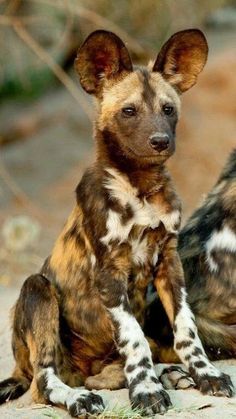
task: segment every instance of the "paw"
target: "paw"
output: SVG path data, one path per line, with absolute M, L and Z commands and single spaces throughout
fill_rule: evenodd
M 165 389 L 173 389 L 177 390 L 180 389 L 184 389 L 196 387 L 196 385 L 191 377 L 188 373 L 178 366 L 171 366 L 167 368 L 164 368 L 159 378 Z
M 74 417 L 78 417 L 84 415 L 86 416 L 87 414 L 91 415 L 92 414 L 97 415 L 101 413 L 105 408 L 102 398 L 98 395 L 94 393 L 90 392 L 82 392 L 78 396 L 78 392 L 75 391 L 73 395 L 71 396 L 67 402 L 67 407 L 71 416 Z
M 142 415 L 147 416 L 151 416 L 158 413 L 163 415 L 172 405 L 168 394 L 163 388 L 156 378 L 152 377 L 158 382 L 142 382 L 136 386 L 132 387 L 132 382 L 129 390 L 130 394 L 130 399 L 132 407 L 140 409 L 142 413 Z
M 222 397 L 232 397 L 234 394 L 234 388 L 232 382 L 230 378 L 227 374 L 221 373 L 220 377 L 214 376 L 210 376 L 206 374 L 202 377 L 198 376 L 195 380 L 197 382 L 197 386 L 202 393 L 205 394 L 213 396 Z

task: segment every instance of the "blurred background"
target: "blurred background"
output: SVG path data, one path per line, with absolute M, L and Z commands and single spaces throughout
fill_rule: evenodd
M 184 220 L 212 187 L 230 152 L 236 144 L 236 1 L 228 0 L 72 0 L 0 0 L 0 298 L 0 311 L 6 302 L 14 299 L 25 276 L 38 270 L 44 259 L 50 252 L 51 247 L 74 203 L 74 191 L 84 169 L 93 159 L 92 123 L 93 109 L 91 98 L 81 91 L 73 65 L 77 47 L 92 30 L 102 28 L 114 31 L 126 42 L 135 62 L 146 63 L 156 55 L 163 42 L 175 31 L 192 27 L 201 28 L 206 35 L 210 47 L 209 59 L 197 85 L 183 96 L 182 116 L 178 127 L 177 152 L 169 165 L 179 193 L 183 200 Z

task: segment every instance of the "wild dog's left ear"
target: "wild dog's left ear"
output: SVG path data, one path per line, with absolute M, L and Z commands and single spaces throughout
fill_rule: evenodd
M 203 33 L 197 29 L 190 29 L 175 33 L 164 45 L 158 55 L 153 68 L 153 71 L 160 72 L 165 79 L 172 85 L 177 87 L 180 92 L 184 92 L 190 88 L 196 83 L 198 74 L 201 72 L 206 62 L 208 53 L 208 47 L 206 39 Z
M 116 77 L 124 71 L 128 72 L 132 70 L 132 63 L 127 48 L 120 38 L 116 35 L 114 33 L 102 30 L 97 30 L 88 36 L 84 43 L 79 50 L 75 63 L 75 67 L 80 77 L 80 81 L 83 88 L 87 93 L 92 94 L 99 95 L 103 85 L 104 78 L 109 78 Z

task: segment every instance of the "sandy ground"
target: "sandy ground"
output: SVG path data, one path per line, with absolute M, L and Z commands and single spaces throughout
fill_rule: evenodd
M 236 418 L 236 396 L 231 399 L 210 397 L 211 396 L 202 396 L 196 389 L 187 390 L 169 391 L 170 396 L 174 407 L 164 416 L 170 418 L 177 418 L 179 417 L 188 419 L 195 418 L 203 418 L 214 419 L 220 414 L 223 419 L 227 419 Z M 10 347 L 10 333 L 9 320 L 6 316 L 6 312 L 9 312 L 10 308 L 14 303 L 18 294 L 18 290 L 7 287 L 1 286 L 0 291 L 0 317 L 1 321 L 0 330 L 0 380 L 9 376 L 14 365 Z M 54 419 L 70 418 L 65 410 L 46 406 L 38 406 L 33 403 L 29 392 L 17 400 L 6 404 L 0 407 L 0 418 L 9 419 L 15 418 L 24 419 L 37 419 L 50 417 Z M 126 406 L 129 404 L 128 397 L 128 391 L 124 389 L 117 391 L 101 391 L 97 393 L 102 395 L 106 404 L 110 408 L 121 406 Z M 236 360 L 217 362 L 220 369 L 230 375 L 236 388 Z M 164 367 L 157 365 L 157 373 Z M 123 416 L 123 419 L 128 419 L 128 416 Z

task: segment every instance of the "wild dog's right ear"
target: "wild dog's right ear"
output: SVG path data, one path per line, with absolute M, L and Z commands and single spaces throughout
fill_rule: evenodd
M 75 62 L 75 67 L 79 75 L 81 84 L 83 88 L 87 93 L 92 94 L 99 95 L 103 85 L 104 78 L 112 78 L 117 76 L 123 72 L 128 72 L 132 71 L 132 63 L 127 48 L 120 38 L 114 34 L 114 33 L 102 30 L 97 30 L 89 35 L 79 50 Z
M 196 83 L 198 74 L 201 72 L 206 62 L 208 53 L 208 47 L 206 39 L 203 33 L 197 29 L 190 29 L 186 30 L 180 31 L 171 36 L 169 40 L 165 43 L 157 57 L 157 58 L 154 64 L 153 70 L 161 73 L 164 78 L 181 92 L 186 91 Z

